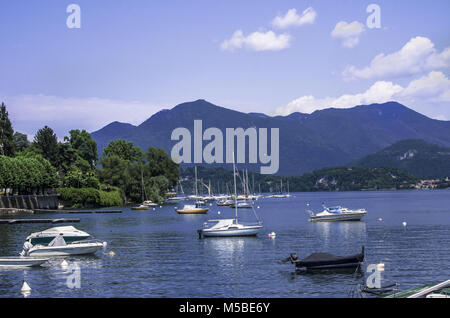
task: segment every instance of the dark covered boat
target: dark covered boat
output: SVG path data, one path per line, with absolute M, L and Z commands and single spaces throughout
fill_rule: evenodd
M 363 245 L 361 253 L 353 255 L 347 256 L 337 256 L 327 253 L 314 253 L 303 259 L 298 259 L 298 256 L 294 253 L 290 254 L 290 256 L 283 260 L 279 263 L 285 263 L 289 261 L 296 266 L 296 269 L 301 271 L 308 270 L 326 270 L 330 269 L 351 268 L 355 268 L 359 267 L 364 260 L 364 247 Z

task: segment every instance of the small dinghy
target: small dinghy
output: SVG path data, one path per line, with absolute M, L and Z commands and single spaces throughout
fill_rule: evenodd
M 18 257 L 12 256 L 14 257 L 0 257 L 0 268 L 9 267 L 27 267 L 40 266 L 44 263 L 48 261 L 48 258 L 44 258 L 24 257 L 22 256 Z
M 364 245 L 361 252 L 357 254 L 348 256 L 337 256 L 327 253 L 314 253 L 309 256 L 305 258 L 300 260 L 297 255 L 293 253 L 287 258 L 278 262 L 281 264 L 291 261 L 290 262 L 295 265 L 297 271 L 314 270 L 327 270 L 331 269 L 352 268 L 358 268 L 364 260 Z
M 62 235 L 59 235 L 47 245 L 33 245 L 27 241 L 25 243 L 21 255 L 26 256 L 38 257 L 41 256 L 58 256 L 79 255 L 92 254 L 96 252 L 104 246 L 104 243 L 96 240 L 87 240 L 74 242 L 67 244 Z

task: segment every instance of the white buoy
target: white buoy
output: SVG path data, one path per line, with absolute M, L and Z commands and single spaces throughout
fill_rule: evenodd
M 377 220 L 381 222 L 382 220 L 382 218 L 380 218 Z
M 64 268 L 68 267 L 68 264 L 66 260 L 63 260 L 60 264 L 61 267 Z
M 111 251 L 107 254 L 112 257 L 116 255 L 115 254 L 113 251 Z
M 402 224 L 405 228 L 407 224 L 406 222 L 402 222 Z
M 221 212 L 219 210 L 218 212 L 219 216 Z
M 161 208 L 162 208 L 162 206 L 158 206 Z
M 155 208 L 153 208 L 153 211 L 155 211 Z
M 257 206 L 258 209 L 260 209 L 260 206 Z
M 23 281 L 23 284 L 21 289 L 21 293 L 29 293 L 31 292 L 31 288 L 30 287 L 27 283 L 28 282 Z
M 268 234 L 268 237 L 273 238 L 277 237 L 276 236 L 276 233 L 274 232 L 272 232 Z

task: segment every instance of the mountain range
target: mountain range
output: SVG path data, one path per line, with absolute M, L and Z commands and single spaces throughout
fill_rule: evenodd
M 414 175 L 425 179 L 450 177 L 450 148 L 446 148 L 431 144 L 421 140 L 402 140 L 373 154 L 369 155 L 350 164 L 351 166 L 370 167 L 394 167 L 408 172 Z
M 407 139 L 420 139 L 441 147 L 450 147 L 450 122 L 431 119 L 396 102 L 356 106 L 348 109 L 336 109 L 332 108 L 316 111 L 311 114 L 293 113 L 287 116 L 270 116 L 260 113 L 245 113 L 217 106 L 204 100 L 197 100 L 180 104 L 169 110 L 165 109 L 158 112 L 137 126 L 119 122 L 114 122 L 91 134 L 97 142 L 99 154 L 110 141 L 118 138 L 131 141 L 145 150 L 150 146 L 162 148 L 169 152 L 178 141 L 171 141 L 171 132 L 178 127 L 184 127 L 193 132 L 194 120 L 199 119 L 203 120 L 203 128 L 216 127 L 225 132 L 225 128 L 280 128 L 280 164 L 279 175 L 298 175 L 325 167 L 342 166 L 355 161 L 391 145 L 396 142 Z M 240 168 L 246 168 L 252 171 L 259 171 L 260 164 L 242 164 Z M 208 143 L 203 141 L 203 146 Z M 182 164 L 188 166 L 193 164 Z

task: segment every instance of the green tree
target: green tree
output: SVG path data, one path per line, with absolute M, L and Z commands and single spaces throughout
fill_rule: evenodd
M 97 149 L 97 143 L 91 136 L 87 131 L 83 130 L 82 131 L 78 130 L 72 130 L 68 133 L 70 133 L 70 137 L 65 137 L 64 139 L 69 142 L 73 149 L 77 151 L 78 155 L 89 163 L 93 168 L 97 162 L 98 158 Z
M 0 109 L 0 155 L 13 156 L 15 151 L 15 144 L 13 136 L 14 132 L 10 121 L 8 113 L 6 110 L 6 105 L 2 102 Z
M 124 160 L 127 160 L 131 162 L 135 162 L 142 161 L 143 156 L 141 148 L 137 146 L 134 146 L 132 142 L 127 142 L 122 139 L 112 140 L 104 149 L 103 152 L 103 156 L 111 156 L 115 155 Z
M 167 187 L 173 187 L 178 183 L 179 177 L 179 165 L 175 163 L 164 149 L 158 148 L 150 147 L 145 154 L 145 158 L 147 162 L 147 168 L 151 177 L 159 176 L 165 176 L 169 183 Z
M 50 127 L 46 126 L 43 128 L 39 129 L 34 138 L 33 144 L 32 144 L 35 151 L 40 154 L 46 159 L 50 161 L 53 166 L 57 166 L 59 161 L 58 154 L 58 143 L 56 135 Z
M 20 132 L 15 132 L 13 136 L 14 141 L 15 145 L 15 150 L 19 152 L 21 152 L 25 150 L 29 147 L 31 143 L 28 141 L 27 136 L 26 134 L 18 133 Z

